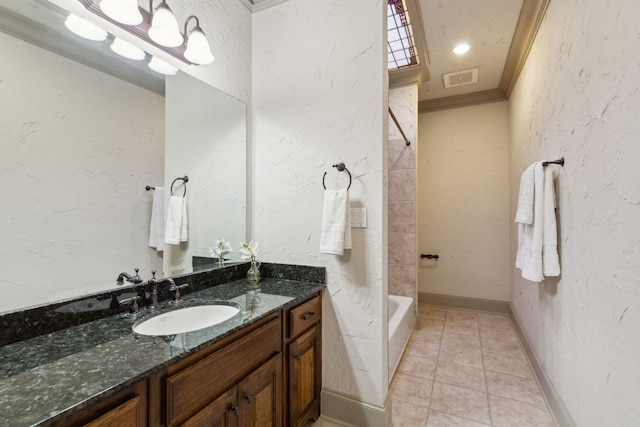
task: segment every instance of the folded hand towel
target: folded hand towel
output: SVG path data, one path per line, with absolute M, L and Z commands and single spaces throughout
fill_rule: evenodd
M 560 276 L 560 267 L 559 258 L 557 250 L 557 233 L 556 214 L 555 210 L 556 206 L 556 201 L 554 181 L 557 174 L 557 166 L 549 164 L 545 169 L 544 177 L 543 216 L 544 220 L 543 239 L 543 274 L 546 276 Z
M 543 210 L 544 169 L 541 161 L 534 164 L 534 209 L 533 224 L 529 225 L 525 225 L 525 252 L 528 248 L 526 247 L 527 239 L 527 234 L 530 233 L 531 239 L 530 254 L 529 258 L 524 260 L 524 265 L 522 269 L 522 277 L 535 282 L 541 282 L 543 279 L 542 255 L 544 219 L 543 216 L 544 208 Z
M 169 202 L 167 213 L 167 219 L 165 235 L 165 243 L 168 244 L 178 245 L 182 242 L 187 241 L 188 235 L 188 226 L 186 206 L 186 200 L 181 196 L 171 196 Z
M 149 242 L 149 246 L 156 249 L 158 252 L 163 251 L 164 247 L 164 187 L 155 187 L 152 197 L 152 207 L 150 223 Z
M 351 245 L 350 222 L 348 222 L 349 214 L 349 200 L 347 188 L 338 190 L 325 190 L 324 195 L 324 202 L 320 242 L 320 252 L 328 254 L 343 255 L 345 248 L 349 249 Z

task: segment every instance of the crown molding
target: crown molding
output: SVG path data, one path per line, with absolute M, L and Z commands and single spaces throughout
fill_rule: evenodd
M 484 91 L 471 93 L 448 97 L 432 99 L 418 102 L 418 110 L 419 114 L 452 108 L 456 108 L 493 102 L 499 102 L 507 99 L 505 92 L 500 89 L 493 89 Z

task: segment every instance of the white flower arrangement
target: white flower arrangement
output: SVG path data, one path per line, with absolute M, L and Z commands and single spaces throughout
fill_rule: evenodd
M 216 240 L 216 244 L 215 249 L 210 247 L 210 251 L 212 255 L 215 253 L 219 260 L 219 264 L 223 266 L 225 257 L 230 253 L 234 252 L 229 241 L 226 241 L 223 237 L 223 239 Z

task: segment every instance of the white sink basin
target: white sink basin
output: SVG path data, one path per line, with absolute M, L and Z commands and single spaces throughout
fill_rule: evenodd
M 155 316 L 148 319 L 142 320 L 133 325 L 133 331 L 138 334 L 152 336 L 165 336 L 194 331 L 218 324 L 235 316 L 241 310 L 233 305 L 214 304 L 212 305 L 202 305 L 182 308 Z

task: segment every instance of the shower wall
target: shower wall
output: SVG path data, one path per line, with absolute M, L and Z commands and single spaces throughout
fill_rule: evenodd
M 389 115 L 388 172 L 388 226 L 389 294 L 407 296 L 417 299 L 417 247 L 416 212 L 416 159 L 418 142 L 417 137 L 417 85 L 410 85 L 389 89 L 389 105 L 411 144 L 408 147 L 393 120 Z
M 418 154 L 418 247 L 420 252 L 437 254 L 441 257 L 437 261 L 421 260 L 418 268 L 419 291 L 423 293 L 497 301 L 509 301 L 509 273 L 513 262 L 509 254 L 509 231 L 513 220 L 509 214 L 509 113 L 507 101 L 498 102 L 419 114 L 419 128 L 420 150 Z

